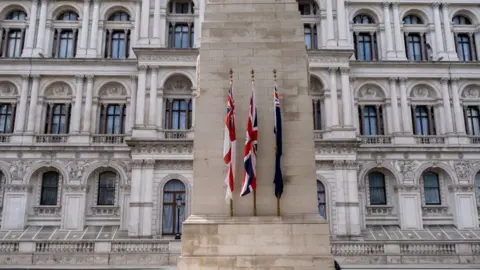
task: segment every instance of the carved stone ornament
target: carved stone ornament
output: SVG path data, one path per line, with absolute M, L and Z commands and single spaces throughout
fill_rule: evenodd
M 324 88 L 322 84 L 316 77 L 312 76 L 310 76 L 310 91 L 311 93 L 315 93 L 319 94 L 319 93 L 323 92 Z
M 169 78 L 165 84 L 164 91 L 174 93 L 180 93 L 191 92 L 192 85 L 189 79 L 186 77 L 182 75 L 176 75 L 170 78 Z
M 102 88 L 99 92 L 99 96 L 104 97 L 122 97 L 127 95 L 127 91 L 126 90 L 121 84 L 117 83 L 112 83 L 104 86 Z
M 415 171 L 420 165 L 421 164 L 417 161 L 411 160 L 407 160 L 405 161 L 398 161 L 396 162 L 396 166 L 397 170 L 401 172 L 404 178 L 404 181 L 414 181 Z
M 140 61 L 164 61 L 171 62 L 169 61 L 176 62 L 184 62 L 186 61 L 191 62 L 195 62 L 197 58 L 197 55 L 141 55 L 139 58 Z
M 448 188 L 451 192 L 474 192 L 475 190 L 475 186 L 473 185 L 449 185 Z
M 480 87 L 475 85 L 471 85 L 466 88 L 465 89 L 463 92 L 463 97 L 465 98 L 469 98 L 473 99 L 480 98 Z
M 317 160 L 316 163 L 316 169 L 319 170 L 328 169 L 332 169 L 333 167 L 333 161 L 331 160 Z
M 18 92 L 16 88 L 12 83 L 8 82 L 3 82 L 1 83 L 0 84 L 0 96 L 14 96 L 18 95 Z
M 417 192 L 421 189 L 420 188 L 418 185 L 395 185 L 394 187 L 395 191 L 406 192 Z
M 159 165 L 157 165 L 159 169 L 178 170 L 192 170 L 193 168 L 193 162 L 190 160 L 158 160 L 157 163 Z
M 368 85 L 361 88 L 358 95 L 359 98 L 368 99 L 373 99 L 384 98 L 384 96 L 382 90 L 377 86 L 372 85 Z
M 10 166 L 10 174 L 12 178 L 12 181 L 20 181 L 23 179 L 24 175 L 28 168 L 31 162 L 19 160 L 16 160 L 12 162 Z
M 69 175 L 70 180 L 74 180 L 79 181 L 82 179 L 84 172 L 85 168 L 89 165 L 88 161 L 78 160 L 72 160 L 67 163 L 67 171 Z
M 433 92 L 429 87 L 422 85 L 420 86 L 416 86 L 413 90 L 411 96 L 414 98 L 419 98 L 423 99 L 428 98 L 432 98 L 435 96 Z
M 471 167 L 470 163 L 466 161 L 458 161 L 454 163 L 454 168 L 456 173 L 459 180 L 464 180 L 468 181 L 470 175 Z
M 336 169 L 340 169 L 344 168 L 345 164 L 345 161 L 343 160 L 333 160 L 333 168 Z
M 359 145 L 359 143 L 353 142 L 346 143 L 338 142 L 334 142 L 334 143 L 326 141 L 318 141 L 320 142 L 316 142 L 316 153 L 319 154 L 329 155 L 344 154 L 350 154 L 355 153 Z
M 64 185 L 64 191 L 67 192 L 86 192 L 87 190 L 87 186 L 85 185 Z
M 8 192 L 27 192 L 33 187 L 30 185 L 22 185 L 12 184 L 8 184 L 6 185 L 5 186 L 5 191 Z
M 332 56 L 313 56 L 309 57 L 311 63 L 323 63 L 321 64 L 328 63 L 341 63 L 345 62 L 341 58 Z
M 135 154 L 193 154 L 193 143 L 186 142 L 184 143 L 177 143 L 176 142 L 172 143 L 152 144 L 136 145 L 131 151 Z
M 72 95 L 72 91 L 70 88 L 70 86 L 65 83 L 61 82 L 57 82 L 59 83 L 55 83 L 49 86 L 45 92 L 45 96 L 56 97 L 67 97 Z

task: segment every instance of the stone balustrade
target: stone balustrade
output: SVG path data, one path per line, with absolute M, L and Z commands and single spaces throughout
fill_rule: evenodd
M 377 136 L 362 136 L 360 137 L 362 145 L 363 144 L 391 144 L 392 142 L 392 136 L 384 135 L 379 135 Z
M 445 136 L 439 135 L 420 136 L 416 135 L 414 137 L 417 144 L 445 144 L 446 138 Z
M 110 145 L 115 144 L 124 144 L 125 140 L 125 134 L 94 134 L 91 136 L 91 140 L 92 144 L 106 144 Z
M 36 135 L 35 138 L 35 142 L 38 143 L 67 143 L 68 141 L 68 135 L 66 134 L 54 134 L 56 135 L 50 134 L 44 134 L 40 135 Z

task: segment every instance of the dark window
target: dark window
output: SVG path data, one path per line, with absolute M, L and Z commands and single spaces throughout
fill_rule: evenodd
M 303 16 L 307 15 L 316 15 L 317 13 L 317 8 L 316 4 L 312 1 L 309 1 L 305 2 L 299 2 L 298 5 L 299 10 L 301 15 Z
M 453 21 L 453 24 L 458 25 L 470 25 L 472 24 L 470 19 L 462 15 L 458 15 L 454 17 L 452 21 Z
M 314 130 L 321 130 L 322 128 L 322 122 L 321 101 L 319 100 L 314 100 L 312 101 L 313 109 L 313 116 L 314 126 Z
M 309 25 L 305 25 L 304 28 L 304 39 L 307 50 L 311 50 L 312 48 L 313 32 L 310 26 Z
M 69 132 L 70 110 L 70 104 L 48 104 L 47 107 L 47 114 L 45 126 L 45 134 L 65 134 Z
M 24 30 L 16 29 L 12 29 L 8 31 L 7 32 L 6 36 L 7 40 L 6 45 L 4 41 L 4 45 L 6 46 L 7 51 L 6 52 L 6 57 L 10 57 L 11 58 L 16 57 L 20 57 L 22 52 L 24 36 L 22 35 L 23 31 Z
M 115 190 L 116 178 L 116 174 L 112 172 L 104 172 L 99 175 L 98 190 L 97 206 L 98 205 L 114 205 L 115 201 Z
M 435 135 L 436 131 L 434 125 L 434 120 L 433 107 L 425 106 L 415 106 L 414 111 L 414 134 L 422 136 L 431 135 Z
M 71 30 L 57 30 L 55 36 L 54 41 L 53 52 L 53 56 L 56 58 L 71 58 L 75 56 L 76 46 L 76 34 Z
M 425 39 L 423 35 L 418 33 L 411 33 L 407 35 L 406 36 L 406 41 L 405 39 L 407 50 L 407 56 L 410 61 L 419 61 L 426 60 L 425 51 L 426 46 L 425 45 Z
M 181 224 L 185 219 L 185 185 L 181 181 L 177 180 L 171 180 L 167 182 L 164 188 L 163 197 L 162 225 L 162 233 L 166 235 L 176 234 L 182 232 L 182 228 Z M 177 203 L 183 201 L 182 205 Z
M 432 172 L 427 172 L 423 174 L 424 186 L 424 194 L 425 204 L 428 205 L 439 205 L 441 204 L 439 179 L 437 174 Z
M 458 56 L 461 62 L 462 61 L 472 61 L 476 60 L 474 44 L 474 38 L 473 34 L 471 37 L 469 34 L 460 33 L 462 34 L 456 34 L 455 38 L 456 40 L 457 45 L 456 47 Z
M 70 11 L 68 11 L 61 14 L 57 17 L 57 20 L 70 21 L 74 21 L 78 20 L 78 14 L 74 12 Z
M 383 174 L 379 172 L 373 172 L 368 175 L 369 185 L 370 205 L 385 205 L 387 204 L 386 199 L 386 191 L 385 178 L 384 174 Z
M 383 120 L 383 113 L 382 106 L 376 105 L 367 105 L 365 106 L 359 106 L 359 115 L 360 131 L 362 135 L 369 136 L 384 135 Z
M 58 190 L 59 182 L 59 174 L 56 172 L 47 172 L 43 174 L 41 192 L 40 205 L 57 205 Z
M 12 133 L 13 129 L 14 121 L 14 114 L 15 114 L 13 106 L 10 104 L 0 104 L 0 133 Z
M 403 18 L 403 23 L 406 24 L 423 24 L 423 20 L 417 16 L 413 15 L 408 15 Z
M 377 56 L 377 47 L 376 36 L 375 34 L 365 33 L 359 33 L 355 35 L 354 34 L 355 52 L 356 58 L 357 60 L 368 61 L 376 60 L 377 59 L 376 54 Z
M 165 129 L 184 130 L 191 128 L 192 112 L 192 105 L 191 100 L 179 99 L 175 99 L 171 100 L 167 100 L 166 104 L 165 123 Z
M 469 106 L 466 108 L 467 116 L 467 126 L 469 134 L 470 135 L 476 135 L 476 136 L 480 135 L 480 123 L 479 108 L 476 106 Z
M 6 20 L 22 20 L 22 21 L 26 19 L 26 13 L 22 11 L 18 10 L 16 10 L 11 12 L 6 16 Z
M 194 44 L 194 29 L 193 24 L 187 24 L 181 23 L 183 24 L 170 24 L 169 31 L 168 42 L 168 46 L 171 48 L 175 48 L 179 49 L 186 48 L 192 48 Z
M 116 12 L 110 16 L 108 20 L 111 21 L 130 21 L 130 15 L 124 12 Z
M 189 1 L 171 1 L 169 5 L 169 13 L 172 14 L 194 14 L 194 6 L 193 2 Z
M 360 14 L 362 15 L 359 15 L 355 16 L 353 20 L 354 24 L 373 24 L 376 22 L 372 19 L 373 18 L 368 15 Z
M 317 193 L 318 209 L 319 215 L 325 218 L 326 219 L 327 218 L 326 199 L 326 194 L 324 185 L 319 181 L 317 179 Z
M 100 118 L 101 120 L 100 133 L 107 134 L 124 134 L 126 121 L 126 104 L 106 104 L 102 106 Z

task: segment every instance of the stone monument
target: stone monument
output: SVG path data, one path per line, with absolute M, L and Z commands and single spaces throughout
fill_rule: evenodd
M 182 253 L 178 260 L 178 270 L 217 269 L 310 269 L 320 270 L 333 269 L 333 259 L 330 252 L 329 225 L 317 213 L 315 153 L 311 99 L 308 94 L 308 66 L 301 22 L 297 2 L 293 0 L 210 0 L 206 6 L 200 51 L 198 82 L 199 91 L 195 106 L 196 120 L 194 146 L 194 179 L 191 215 L 183 224 Z M 243 175 L 243 151 L 251 90 L 250 75 L 251 69 L 255 69 L 255 80 L 258 121 L 257 190 L 257 216 L 253 216 L 253 194 L 239 197 Z M 225 199 L 224 181 L 226 170 L 223 160 L 224 121 L 230 68 L 234 69 L 233 74 L 237 137 L 235 187 L 233 203 L 233 218 Z M 274 176 L 273 93 L 273 69 L 277 69 L 277 77 L 283 120 L 283 147 L 282 168 L 285 186 L 280 204 L 281 216 L 277 216 L 277 207 L 273 181 Z

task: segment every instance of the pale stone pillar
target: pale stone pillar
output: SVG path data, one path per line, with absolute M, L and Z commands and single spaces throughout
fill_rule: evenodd
M 38 97 L 39 86 L 40 76 L 38 75 L 32 75 L 33 80 L 32 83 L 32 89 L 30 97 L 30 102 L 27 127 L 27 132 L 31 134 L 33 134 L 35 130 L 35 121 L 37 105 Z
M 133 160 L 132 165 L 131 193 L 130 194 L 130 214 L 129 219 L 130 217 L 128 228 L 128 236 L 139 236 L 140 230 L 140 210 L 142 178 L 142 166 L 143 160 Z
M 157 120 L 157 125 L 159 128 L 163 128 L 164 114 L 164 103 L 163 88 L 160 88 L 160 90 L 158 93 L 159 100 L 157 102 L 158 106 L 157 115 L 158 115 Z
M 395 40 L 395 46 L 396 54 L 398 59 L 406 60 L 404 38 L 401 32 L 401 27 L 398 3 L 393 3 L 392 8 L 393 6 L 393 20 L 394 24 Z
M 99 25 L 99 19 L 100 5 L 99 0 L 93 0 L 94 2 L 93 12 L 92 23 L 91 37 L 90 40 L 89 49 L 87 53 L 88 57 L 95 58 L 96 58 L 97 54 L 97 45 Z
M 477 204 L 475 191 L 475 187 L 473 187 L 473 192 L 471 186 L 465 185 L 453 185 L 449 187 L 449 191 L 451 191 L 453 199 L 453 210 L 452 212 L 454 216 L 455 227 L 460 230 L 474 229 L 478 228 L 479 224 L 479 219 L 477 211 L 476 212 Z
M 326 0 L 326 4 L 327 22 L 327 47 L 333 47 L 337 45 L 334 34 L 334 30 L 333 13 L 333 7 L 332 0 Z
M 92 75 L 88 75 L 87 78 L 87 83 L 85 107 L 84 116 L 83 128 L 82 133 L 86 133 L 87 134 L 91 132 L 91 128 L 92 108 L 93 90 L 93 86 L 94 76 Z
M 5 189 L 3 208 L 2 219 L 1 224 L 2 230 L 24 230 L 26 225 L 27 215 L 26 211 L 27 209 L 27 199 L 29 196 L 28 187 L 26 184 L 21 186 L 14 187 Z
M 398 193 L 399 210 L 400 224 L 401 230 L 423 229 L 423 223 L 421 209 L 422 206 L 420 194 L 420 189 L 418 186 L 408 185 L 400 185 L 395 187 Z
M 137 0 L 135 3 L 135 16 L 134 29 L 132 41 L 133 46 L 135 46 L 137 44 L 138 44 L 140 28 L 141 16 L 141 0 Z
M 337 83 L 337 72 L 338 68 L 329 68 L 330 80 L 331 103 L 331 127 L 338 127 L 339 125 L 339 117 L 338 104 Z
M 346 176 L 344 174 L 344 160 L 334 160 L 333 165 L 334 173 L 336 181 L 335 180 L 336 186 L 336 215 L 337 219 L 336 223 L 337 229 L 337 235 L 348 235 L 347 222 L 347 213 L 345 201 L 346 201 L 346 194 L 348 197 L 348 190 L 345 189 L 349 188 L 345 185 L 345 180 Z
M 325 110 L 324 109 L 325 117 L 324 115 L 325 123 L 325 129 L 330 129 L 332 126 L 332 111 L 331 106 L 332 102 L 331 91 L 330 89 L 325 89 L 324 92 L 324 96 L 325 96 L 324 100 L 324 104 Z
M 65 230 L 70 230 L 79 231 L 84 230 L 85 220 L 85 210 L 86 190 L 86 186 L 82 185 L 69 185 L 63 187 L 64 192 L 62 202 L 62 216 L 60 229 Z
M 441 81 L 442 90 L 442 94 L 444 106 L 444 121 L 446 128 L 446 133 L 448 134 L 452 134 L 453 132 L 453 123 L 450 100 L 448 82 L 449 78 L 442 78 Z
M 137 98 L 137 106 L 135 126 L 144 126 L 145 124 L 144 117 L 145 119 L 145 113 L 144 109 L 145 105 L 146 79 L 146 66 L 140 66 L 139 69 L 138 81 Z
M 448 7 L 447 3 L 442 3 L 443 22 L 445 39 L 446 43 L 446 51 L 448 55 L 449 60 L 458 60 L 458 56 L 455 49 L 454 38 L 451 27 L 451 19 L 449 14 Z
M 347 229 L 349 235 L 360 235 L 361 231 L 361 225 L 360 218 L 361 220 L 360 211 L 360 207 L 358 190 L 357 169 L 357 162 L 354 160 L 346 160 L 345 163 L 344 174 L 348 197 L 349 198 L 344 201 L 349 203 L 347 214 Z
M 128 134 L 131 134 L 134 126 L 136 110 L 136 106 L 137 88 L 137 76 L 135 75 L 131 77 L 131 104 L 130 109 L 128 112 L 128 116 L 129 114 L 127 129 L 126 129 Z
M 160 33 L 164 31 L 166 29 L 161 29 L 160 18 L 161 0 L 155 0 L 154 4 L 154 8 L 153 27 L 153 36 L 155 44 L 159 44 L 160 42 Z
M 349 77 L 348 68 L 341 68 L 341 75 L 342 93 L 343 113 L 343 126 L 346 127 L 352 127 L 352 112 L 351 95 Z
M 166 8 L 162 7 L 161 9 L 160 16 L 160 27 L 159 25 L 161 35 L 160 36 L 160 46 L 163 47 L 168 47 L 168 45 L 166 43 L 166 38 L 168 34 L 167 21 L 167 13 Z
M 82 20 L 82 27 L 80 37 L 79 48 L 79 52 L 77 53 L 77 57 L 84 57 L 86 54 L 88 38 L 88 30 L 89 22 L 90 4 L 91 0 L 85 0 L 84 3 L 83 15 Z
M 83 87 L 84 75 L 80 75 L 76 76 L 76 92 L 74 110 L 72 121 L 70 123 L 71 126 L 70 129 L 72 133 L 79 133 L 80 131 L 81 113 L 82 107 L 83 91 Z
M 345 24 L 349 22 L 345 19 L 345 0 L 338 0 L 336 1 L 337 5 L 337 9 L 336 11 L 337 17 L 337 24 L 338 30 L 337 28 L 338 38 L 338 45 L 341 47 L 345 47 L 348 45 L 347 40 L 346 32 L 346 28 Z
M 156 112 L 157 106 L 157 85 L 158 71 L 158 67 L 152 65 L 151 70 L 151 75 L 150 92 L 149 121 L 149 125 L 154 127 L 156 125 L 156 121 L 157 111 Z
M 398 103 L 396 87 L 396 82 L 397 78 L 393 77 L 391 77 L 390 79 L 389 77 L 389 82 L 391 97 L 391 103 L 393 118 L 392 116 L 393 123 L 393 127 L 394 133 L 400 133 L 399 116 L 400 116 L 398 110 Z
M 199 13 L 199 8 L 195 7 L 194 10 L 195 14 L 194 19 L 193 32 L 194 30 L 194 42 L 193 47 L 198 48 L 200 45 L 199 34 L 201 31 L 201 26 L 198 13 Z
M 459 134 L 465 134 L 465 127 L 463 111 L 461 107 L 459 96 L 458 82 L 458 78 L 453 78 L 451 81 L 452 94 L 453 104 L 454 113 L 455 117 L 456 131 Z
M 439 7 L 440 3 L 434 3 L 432 4 L 434 16 L 435 35 L 437 50 L 437 58 L 439 57 L 443 57 L 445 56 L 445 52 L 443 40 L 441 24 L 440 17 Z
M 195 126 L 195 117 L 196 101 L 197 91 L 193 91 L 192 96 L 192 125 L 191 129 L 193 129 Z
M 141 18 L 140 37 L 139 44 L 148 44 L 149 31 L 150 5 L 150 0 L 142 0 L 141 14 Z
M 152 194 L 153 186 L 153 175 L 155 160 L 145 160 L 144 163 L 143 172 L 144 176 L 142 180 L 143 184 L 141 198 L 142 196 L 142 201 L 141 230 L 141 236 L 152 236 L 152 220 L 153 198 Z
M 402 116 L 403 128 L 403 132 L 406 134 L 412 134 L 411 113 L 408 103 L 407 95 L 406 82 L 407 78 L 402 77 L 404 78 L 400 78 L 400 88 L 401 108 Z
M 197 47 L 201 46 L 200 45 L 201 37 L 202 36 L 201 25 L 203 24 L 205 11 L 206 0 L 200 0 L 199 15 L 198 25 L 199 24 L 198 30 L 199 28 L 198 32 L 195 32 Z M 319 36 L 318 33 L 319 28 L 317 28 L 317 37 Z
M 29 75 L 25 75 L 23 76 L 22 77 L 22 87 L 21 91 L 19 107 L 17 109 L 18 111 L 17 116 L 15 120 L 15 133 L 20 133 L 24 131 L 25 123 L 25 119 L 27 108 L 28 97 Z
M 390 14 L 390 3 L 386 2 L 387 3 L 383 3 L 384 10 L 384 14 L 385 18 L 384 19 L 385 29 L 385 33 L 387 44 L 387 59 L 391 59 L 396 57 L 396 54 L 393 47 L 392 29 L 391 25 Z
M 36 48 L 35 49 L 37 54 L 39 53 L 43 53 L 45 36 L 46 21 L 47 17 L 48 0 L 41 0 L 40 16 L 38 26 L 38 33 L 37 37 Z
M 353 123 L 356 133 L 357 137 L 360 134 L 358 108 L 358 106 L 356 102 L 354 83 L 355 83 L 355 77 L 350 77 L 352 76 L 349 77 L 350 85 L 351 96 L 352 116 Z
M 23 52 L 22 53 L 22 57 L 31 57 L 32 55 L 34 45 L 35 35 L 37 15 L 38 9 L 38 0 L 32 0 L 32 6 L 30 12 L 30 17 L 27 35 L 25 40 L 26 40 Z

